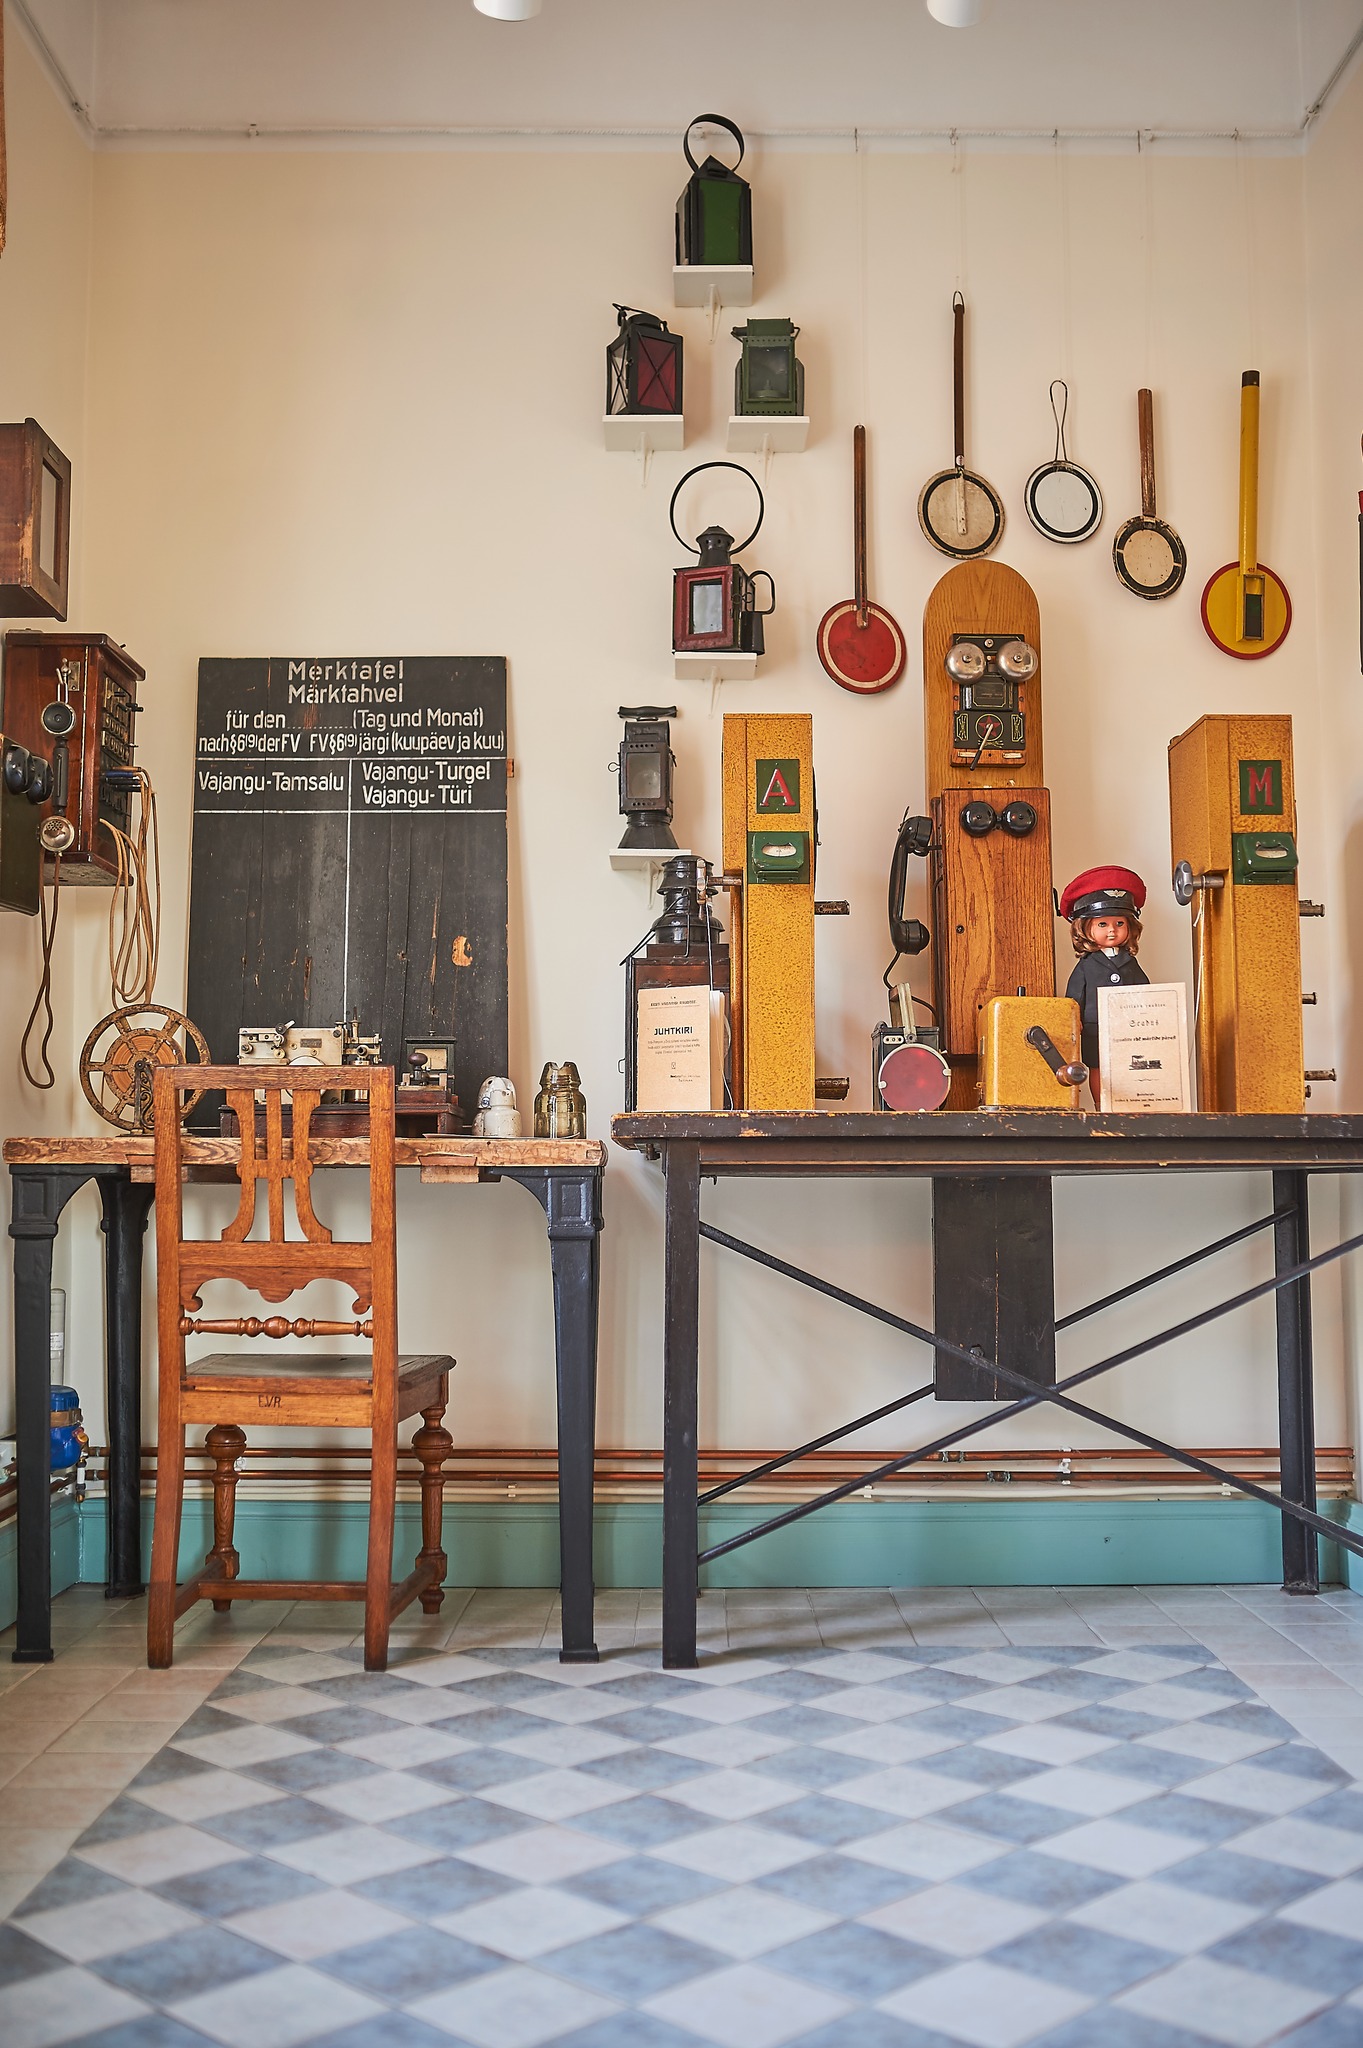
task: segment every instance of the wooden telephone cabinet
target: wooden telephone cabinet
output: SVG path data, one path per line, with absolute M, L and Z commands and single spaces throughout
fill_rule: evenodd
M 1302 1113 L 1305 1103 L 1295 797 L 1291 721 L 1287 716 L 1206 716 L 1169 745 L 1171 840 L 1176 892 L 1191 902 L 1199 1110 L 1234 1113 Z
M 942 1028 L 942 1048 L 954 1069 L 950 1108 L 976 1107 L 984 1006 L 993 996 L 1055 995 L 1049 794 L 1043 785 L 1040 621 L 1036 597 L 1024 578 L 1005 564 L 982 561 L 958 564 L 938 582 L 925 609 L 923 630 L 927 790 L 933 824 L 932 878 L 934 998 Z M 982 666 L 977 677 L 962 679 L 948 672 L 948 657 L 962 647 Z M 1035 666 L 1025 675 L 1021 648 L 1035 652 Z
M 75 833 L 62 855 L 62 883 L 114 884 L 118 873 L 116 844 L 105 824 L 127 833 L 132 829 L 133 791 L 118 780 L 118 772 L 133 768 L 138 685 L 146 678 L 144 669 L 106 635 L 15 631 L 5 636 L 3 713 L 10 736 L 54 762 L 55 793 L 40 809 L 43 822 L 60 811 Z M 46 726 L 44 715 L 66 705 L 71 713 L 70 729 L 59 733 Z M 64 770 L 59 765 L 63 744 L 67 755 Z

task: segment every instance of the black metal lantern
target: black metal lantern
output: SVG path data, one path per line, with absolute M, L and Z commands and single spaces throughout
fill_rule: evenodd
M 698 557 L 698 564 L 674 571 L 673 652 L 741 652 L 759 655 L 764 652 L 763 618 L 775 610 L 775 583 L 766 570 L 749 572 L 731 558 L 749 545 L 760 529 L 765 508 L 761 490 L 751 472 L 737 464 L 719 461 L 697 465 L 680 480 L 673 494 L 669 514 L 674 537 Z M 678 497 L 686 483 L 703 470 L 716 468 L 734 469 L 749 479 L 757 493 L 759 508 L 757 523 L 744 541 L 736 543 L 726 529 L 713 524 L 702 532 L 694 545 L 684 541 L 677 528 L 674 514 Z M 770 590 L 770 602 L 760 609 L 756 601 L 756 583 L 764 579 Z
M 802 417 L 804 412 L 804 368 L 795 355 L 795 340 L 800 330 L 788 319 L 750 319 L 745 326 L 732 329 L 733 336 L 741 342 L 741 355 L 735 370 L 735 415 L 762 417 Z
M 669 719 L 677 715 L 677 707 L 620 707 L 619 715 L 625 722 L 625 733 L 618 750 L 619 808 L 628 825 L 619 846 L 625 850 L 676 851 L 676 841 L 672 832 L 674 756 L 671 751 Z
M 606 415 L 677 415 L 683 411 L 683 340 L 657 316 L 616 305 L 619 331 L 606 350 Z
M 675 260 L 678 265 L 731 266 L 752 264 L 751 189 L 745 181 L 711 154 L 699 165 L 690 149 L 690 135 L 697 126 L 708 125 L 725 129 L 738 144 L 738 164 L 744 159 L 745 143 L 739 128 L 725 117 L 707 113 L 692 120 L 683 139 L 684 153 L 693 173 L 676 206 Z
M 716 890 L 710 862 L 679 854 L 665 864 L 658 890 L 665 910 L 626 959 L 625 1109 L 722 1109 L 732 1106 L 732 1031 L 730 953 L 722 925 L 710 905 Z

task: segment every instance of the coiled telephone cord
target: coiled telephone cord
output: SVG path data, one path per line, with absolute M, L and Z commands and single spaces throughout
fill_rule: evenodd
M 51 964 L 58 919 L 61 864 L 61 854 L 56 854 L 53 861 L 52 898 L 50 916 L 45 893 L 40 889 L 39 898 L 42 956 L 42 969 L 39 987 L 23 1033 L 20 1050 L 22 1070 L 30 1085 L 39 1090 L 50 1090 L 56 1083 L 49 1056 L 49 1047 L 54 1029 L 54 1017 L 51 1000 Z M 38 1073 L 30 1063 L 30 1043 L 41 1014 L 45 1014 L 45 1027 L 37 1054 Z
M 141 799 L 139 823 L 134 836 L 101 819 L 102 828 L 113 839 L 117 865 L 116 882 L 110 905 L 109 952 L 112 1002 L 115 1008 L 144 1006 L 151 1001 L 158 966 L 161 916 L 161 880 L 156 796 L 147 771 L 137 768 Z
M 141 800 L 136 833 L 127 833 L 103 820 L 99 822 L 115 843 L 116 876 L 110 904 L 109 949 L 112 1005 L 115 1009 L 146 1006 L 151 1001 L 158 966 L 161 918 L 161 880 L 156 796 L 147 771 L 136 769 Z M 44 892 L 40 891 L 42 969 L 39 987 L 21 1041 L 20 1052 L 23 1075 L 36 1090 L 51 1090 L 56 1081 L 48 1051 L 55 1027 L 51 997 L 52 959 L 59 914 L 62 860 L 59 853 L 53 857 L 51 910 Z M 35 1058 L 30 1058 L 31 1044 L 41 1019 L 45 1025 Z

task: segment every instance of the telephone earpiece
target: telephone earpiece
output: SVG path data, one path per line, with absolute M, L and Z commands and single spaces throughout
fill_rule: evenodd
M 925 858 L 931 849 L 932 821 L 926 816 L 906 814 L 899 829 L 890 872 L 888 899 L 888 914 L 890 934 L 898 955 L 914 956 L 925 950 L 930 943 L 930 930 L 920 919 L 904 917 L 904 903 L 909 857 Z

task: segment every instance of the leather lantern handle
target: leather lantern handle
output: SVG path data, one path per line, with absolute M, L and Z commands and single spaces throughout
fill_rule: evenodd
M 953 325 L 954 458 L 957 469 L 963 468 L 965 456 L 964 408 L 964 299 L 958 291 L 953 297 Z
M 1156 489 L 1154 460 L 1152 391 L 1146 387 L 1138 390 L 1138 427 L 1140 456 L 1142 516 L 1148 521 L 1156 518 Z

